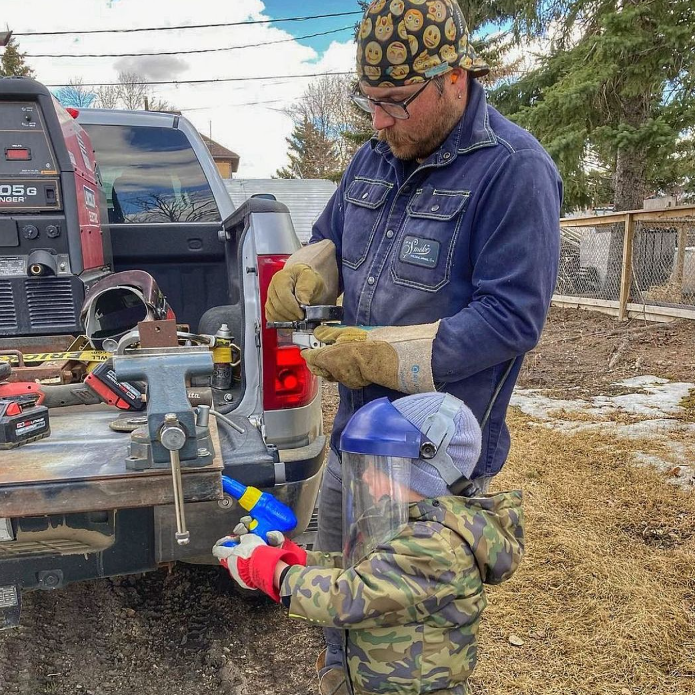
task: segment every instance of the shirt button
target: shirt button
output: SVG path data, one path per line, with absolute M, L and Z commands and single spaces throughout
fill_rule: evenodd
M 368 197 L 368 193 L 364 193 L 362 197 L 362 199 L 366 199 Z
M 443 155 L 444 160 L 445 159 L 449 159 L 451 157 L 451 153 L 447 152 L 446 151 Z
M 433 207 L 432 205 L 431 211 L 434 212 L 438 211 L 440 208 L 440 206 L 438 205 L 434 205 Z
M 386 233 L 387 238 L 391 239 L 392 237 L 393 239 L 394 234 L 393 230 L 388 230 Z
M 370 276 L 367 281 L 369 285 L 374 285 L 375 283 L 375 278 L 372 276 Z

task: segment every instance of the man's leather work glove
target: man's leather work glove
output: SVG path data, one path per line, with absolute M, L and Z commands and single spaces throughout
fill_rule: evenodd
M 306 264 L 299 263 L 282 269 L 274 275 L 269 286 L 265 309 L 265 313 L 267 321 L 298 321 L 304 318 L 304 312 L 300 305 L 309 305 L 316 304 L 318 299 L 325 293 L 325 283 L 319 274 Z
M 313 333 L 320 342 L 330 343 L 325 347 L 303 351 L 302 354 L 313 374 L 335 381 L 353 389 L 361 388 L 373 383 L 407 394 L 436 391 L 432 373 L 432 346 L 438 327 L 437 323 L 408 326 L 382 327 L 368 329 L 353 327 L 333 327 L 329 325 L 317 327 Z
M 334 244 L 327 239 L 298 249 L 287 261 L 285 267 L 273 276 L 269 285 L 265 308 L 265 317 L 267 321 L 274 322 L 300 321 L 305 317 L 301 305 L 335 304 L 338 293 L 338 272 Z

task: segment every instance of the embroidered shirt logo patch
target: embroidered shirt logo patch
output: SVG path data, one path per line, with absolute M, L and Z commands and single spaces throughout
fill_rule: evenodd
M 432 268 L 436 267 L 438 261 L 440 250 L 440 242 L 434 240 L 417 237 L 409 235 L 405 237 L 400 252 L 400 260 L 403 262 L 428 268 Z

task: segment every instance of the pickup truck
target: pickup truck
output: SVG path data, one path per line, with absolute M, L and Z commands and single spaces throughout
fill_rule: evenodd
M 219 449 L 224 475 L 268 491 L 291 507 L 299 520 L 295 535 L 311 542 L 310 527 L 322 471 L 325 438 L 322 431 L 321 389 L 289 338 L 265 326 L 263 307 L 270 279 L 299 244 L 286 206 L 266 197 L 252 198 L 235 211 L 216 166 L 199 134 L 183 116 L 166 113 L 87 109 L 70 113 L 93 147 L 105 205 L 102 234 L 109 241 L 111 258 L 104 257 L 106 271 L 144 270 L 154 277 L 180 322 L 188 325 L 193 333 L 214 335 L 225 323 L 240 348 L 241 363 L 224 411 L 227 418 L 240 425 L 244 435 L 219 424 Z M 22 591 L 59 588 L 74 581 L 148 571 L 173 561 L 211 562 L 210 546 L 233 528 L 243 511 L 228 498 L 185 504 L 191 543 L 179 546 L 175 541 L 176 521 L 173 504 L 144 504 L 138 501 L 137 481 L 132 482 L 132 500 L 113 508 L 98 491 L 100 459 L 95 425 L 110 416 L 105 405 L 51 409 L 51 423 L 67 424 L 73 438 L 66 440 L 80 455 L 70 465 L 51 457 L 50 438 L 8 450 L 0 450 L 0 628 L 17 623 Z M 68 157 L 55 117 L 64 122 L 67 114 L 42 86 L 30 80 L 0 80 L 0 152 L 20 148 L 25 133 L 16 129 L 12 119 L 25 112 L 23 94 L 62 171 L 78 167 L 72 154 Z M 11 332 L 11 311 L 19 312 L 22 299 L 11 282 L 21 283 L 25 267 L 19 260 L 32 243 L 55 247 L 45 233 L 41 215 L 0 209 L 3 230 L 25 229 L 28 222 L 38 229 L 37 240 L 5 231 L 0 237 L 0 348 L 34 344 L 38 336 Z M 70 190 L 59 191 L 52 212 L 52 222 L 68 214 Z M 0 160 L 0 183 L 6 171 L 16 164 Z

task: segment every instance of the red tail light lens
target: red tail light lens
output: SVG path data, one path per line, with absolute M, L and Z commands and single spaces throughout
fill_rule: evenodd
M 266 328 L 265 305 L 269 284 L 274 274 L 284 267 L 288 255 L 267 255 L 258 257 L 258 261 L 262 322 L 261 334 L 263 365 L 263 397 L 264 409 L 271 410 L 301 407 L 308 404 L 315 398 L 318 388 L 318 380 L 308 369 L 304 360 L 301 356 L 299 347 L 292 344 L 289 337 L 286 333 Z

